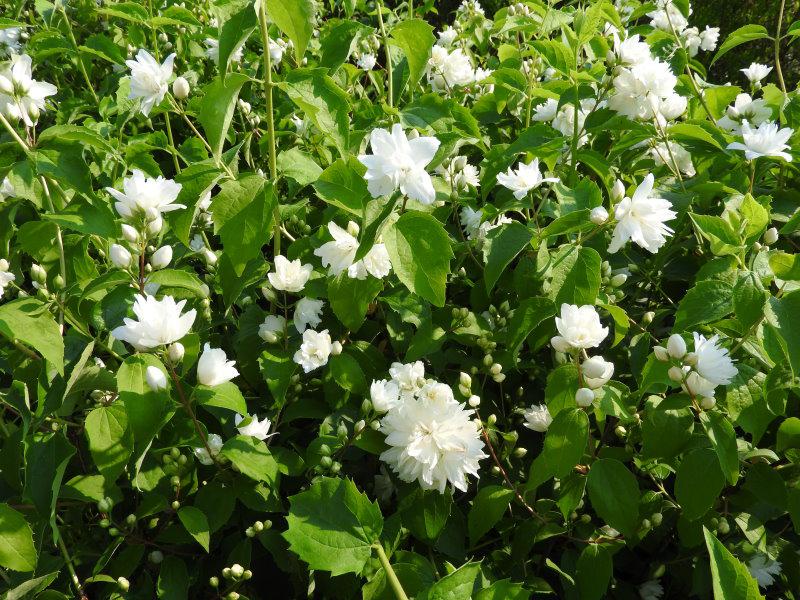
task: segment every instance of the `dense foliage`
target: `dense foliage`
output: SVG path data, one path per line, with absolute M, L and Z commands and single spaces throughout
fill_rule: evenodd
M 433 0 L 384 5 L 380 0 L 4 1 L 0 17 L 0 587 L 1 598 L 361 598 L 366 599 L 635 598 L 796 599 L 800 588 L 800 286 L 798 173 L 800 100 L 780 62 L 800 32 L 782 1 L 773 20 L 731 30 L 695 26 L 688 0 L 523 1 L 486 10 L 475 0 L 439 12 Z M 718 86 L 705 70 L 720 59 L 737 66 L 736 80 Z M 739 59 L 752 44 L 771 49 L 769 66 Z

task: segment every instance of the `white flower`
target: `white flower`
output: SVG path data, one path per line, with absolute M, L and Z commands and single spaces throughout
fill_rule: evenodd
M 726 110 L 726 114 L 718 120 L 717 124 L 721 127 L 730 131 L 736 134 L 741 134 L 741 125 L 742 121 L 746 121 L 751 125 L 759 126 L 763 123 L 770 120 L 772 115 L 771 109 L 766 105 L 766 101 L 762 98 L 754 99 L 748 93 L 742 93 L 737 95 L 733 105 L 729 106 Z
M 330 355 L 332 351 L 332 341 L 327 329 L 319 332 L 312 329 L 306 329 L 303 333 L 303 341 L 299 350 L 295 353 L 293 358 L 294 362 L 302 366 L 305 373 L 312 371 L 327 364 Z
M 659 143 L 649 151 L 657 165 L 667 165 L 672 171 L 676 168 L 682 173 L 691 177 L 696 174 L 691 155 L 683 146 L 672 141 L 668 141 L 668 145 L 663 142 Z
M 5 259 L 0 259 L 0 298 L 2 298 L 5 289 L 11 282 L 15 280 L 15 275 L 8 271 L 9 267 L 9 262 Z
M 226 354 L 223 349 L 211 348 L 210 343 L 205 343 L 202 353 L 198 361 L 197 370 L 197 379 L 200 384 L 208 386 L 215 386 L 229 381 L 240 374 L 234 367 L 236 361 L 228 361 Z
M 388 380 L 374 380 L 370 387 L 370 397 L 374 410 L 380 413 L 384 413 L 394 408 L 400 404 L 400 389 L 397 382 Z
M 596 356 L 586 359 L 581 366 L 581 371 L 583 375 L 585 384 L 590 389 L 598 389 L 607 383 L 613 375 L 614 371 L 614 364 L 600 356 Z
M 426 172 L 425 167 L 430 163 L 439 147 L 440 142 L 434 137 L 422 136 L 409 140 L 400 124 L 395 124 L 390 132 L 384 129 L 373 129 L 370 136 L 370 144 L 373 154 L 369 155 L 361 155 L 357 158 L 367 169 L 365 176 L 370 194 L 374 197 L 385 196 L 398 189 L 409 197 L 429 206 L 435 199 L 435 192 L 430 175 Z
M 324 301 L 310 298 L 302 298 L 297 304 L 295 308 L 293 319 L 294 324 L 298 332 L 302 333 L 308 327 L 314 328 L 321 323 L 321 318 Z
M 716 49 L 720 33 L 720 28 L 706 26 L 705 30 L 700 33 L 701 42 L 700 49 L 704 51 L 712 51 Z
M 526 196 L 531 190 L 539 187 L 542 183 L 549 182 L 553 183 L 559 181 L 558 178 L 544 178 L 539 168 L 539 159 L 535 158 L 531 163 L 527 164 L 520 162 L 517 169 L 513 171 L 510 166 L 506 173 L 499 173 L 497 176 L 497 182 L 501 185 L 512 191 L 515 198 L 520 200 Z
M 537 106 L 532 117 L 534 121 L 547 122 L 554 120 L 558 112 L 558 100 L 549 97 L 544 103 Z
M 686 111 L 688 104 L 687 98 L 676 93 L 672 93 L 660 99 L 658 107 L 658 115 L 659 123 L 663 126 L 667 121 L 671 121 L 676 119 L 683 115 Z
M 659 112 L 659 108 L 663 101 L 673 95 L 677 81 L 668 64 L 656 59 L 621 68 L 613 81 L 615 91 L 608 101 L 608 106 L 617 112 L 632 119 L 653 119 Z
M 706 398 L 713 398 L 716 384 L 707 380 L 694 371 L 688 365 L 679 370 L 685 375 L 685 380 L 681 385 L 682 389 L 693 396 L 698 396 Z M 673 367 L 674 370 L 679 367 Z
M 648 13 L 647 16 L 651 18 L 651 25 L 656 28 L 671 33 L 673 26 L 676 32 L 681 33 L 687 27 L 688 23 L 687 19 L 677 7 L 669 1 L 667 4 L 658 10 Z
M 291 292 L 297 292 L 301 291 L 309 279 L 313 270 L 313 266 L 309 264 L 302 265 L 300 259 L 290 261 L 282 255 L 277 255 L 274 260 L 275 271 L 268 273 L 268 277 L 269 281 L 276 290 Z
M 471 240 L 474 239 L 480 226 L 483 213 L 482 209 L 474 210 L 468 206 L 464 206 L 461 210 L 460 217 L 462 225 L 467 233 L 467 237 Z
M 18 27 L 8 27 L 0 30 L 0 55 L 17 54 L 21 48 L 21 45 L 19 41 L 22 29 Z
M 379 279 L 388 276 L 392 269 L 392 265 L 385 244 L 376 242 L 361 262 L 355 265 L 363 265 L 363 269 L 372 276 Z M 362 273 L 361 267 L 357 267 L 355 278 L 363 279 L 367 276 Z M 348 271 L 349 276 L 353 279 L 353 265 Z
M 323 266 L 329 267 L 329 274 L 334 277 L 347 270 L 350 278 L 365 279 L 368 273 L 377 278 L 381 278 L 387 276 L 391 270 L 391 264 L 385 245 L 381 243 L 374 244 L 364 259 L 355 263 L 353 261 L 360 242 L 346 230 L 331 221 L 327 228 L 335 240 L 326 243 L 314 250 L 314 254 L 321 258 Z M 356 224 L 351 221 L 348 228 L 355 228 Z
M 303 137 L 307 132 L 309 128 L 309 122 L 300 117 L 296 115 L 292 115 L 291 120 L 292 124 L 296 129 L 298 136 Z
M 447 25 L 444 29 L 437 33 L 438 38 L 436 42 L 438 46 L 450 47 L 457 37 L 459 33 L 455 29 Z
M 217 434 L 209 434 L 206 441 L 208 446 L 208 449 L 204 446 L 194 448 L 194 453 L 198 460 L 204 465 L 208 466 L 214 463 L 213 457 L 217 456 L 223 445 L 222 438 Z
M 747 564 L 748 570 L 753 578 L 755 578 L 760 588 L 767 588 L 773 584 L 776 576 L 780 575 L 782 570 L 780 562 L 774 560 L 763 554 L 757 554 Z
M 173 342 L 168 348 L 168 359 L 172 364 L 176 364 L 180 362 L 183 358 L 185 354 L 185 347 L 179 342 Z
M 772 70 L 772 67 L 754 62 L 748 67 L 740 70 L 752 84 L 760 83 L 763 79 L 767 77 Z
M 648 174 L 636 189 L 631 198 L 626 197 L 615 207 L 615 217 L 617 221 L 608 251 L 615 254 L 629 239 L 653 254 L 666 242 L 666 237 L 674 231 L 664 224 L 677 216 L 668 200 L 656 197 L 651 197 L 654 185 L 654 178 L 653 174 Z
M 703 378 L 717 385 L 728 385 L 736 375 L 738 371 L 728 353 L 727 349 L 723 348 L 718 344 L 719 336 L 715 335 L 708 339 L 700 333 L 694 332 L 694 351 L 696 359 L 695 369 Z
M 366 71 L 370 71 L 375 67 L 377 60 L 375 55 L 371 53 L 364 53 L 358 58 L 357 62 L 357 66 L 361 69 Z
M 15 197 L 16 193 L 12 183 L 8 177 L 4 177 L 0 186 L 0 202 L 4 201 L 5 199 Z
M 37 81 L 32 78 L 32 59 L 26 54 L 19 55 L 13 54 L 10 62 L 0 72 L 0 111 L 8 117 L 15 120 L 22 120 L 29 128 L 36 124 L 40 112 L 45 109 L 45 99 L 57 93 L 57 88 L 51 83 Z
M 606 327 L 602 327 L 598 313 L 594 306 L 589 305 L 577 306 L 564 303 L 561 307 L 561 316 L 555 318 L 556 327 L 560 335 L 550 339 L 553 346 L 563 346 L 564 342 L 569 348 L 575 350 L 596 347 L 607 337 L 610 330 Z
M 385 442 L 391 448 L 380 455 L 380 459 L 387 463 L 406 482 L 418 481 L 422 489 L 436 489 L 443 494 L 448 482 L 455 488 L 463 491 L 467 491 L 467 475 L 478 476 L 479 461 L 485 457 L 477 423 L 471 419 L 473 411 L 443 394 L 433 394 L 418 398 L 411 396 L 405 397 L 400 405 L 390 410 L 382 420 L 380 431 L 386 435 Z
M 173 254 L 172 247 L 168 245 L 165 245 L 156 250 L 151 257 L 150 263 L 154 269 L 162 269 L 169 265 L 172 259 Z
M 137 295 L 134 302 L 133 311 L 139 321 L 128 318 L 124 318 L 124 324 L 114 329 L 111 333 L 114 338 L 128 343 L 138 350 L 145 350 L 172 343 L 181 339 L 188 333 L 196 317 L 196 309 L 180 314 L 186 303 L 186 299 L 176 303 L 174 298 L 170 296 L 164 296 L 160 301 L 149 295 Z
M 651 54 L 649 45 L 645 42 L 640 40 L 640 36 L 637 34 L 631 36 L 624 40 L 620 40 L 618 35 L 613 33 L 614 47 L 613 51 L 609 51 L 609 61 L 615 59 L 624 65 L 630 66 L 651 60 Z
M 143 115 L 148 116 L 153 107 L 161 103 L 168 90 L 168 83 L 173 71 L 173 64 L 176 54 L 170 54 L 161 65 L 145 49 L 140 49 L 136 56 L 136 60 L 127 60 L 126 64 L 131 70 L 129 99 L 142 98 L 140 108 Z
M 427 77 L 432 89 L 436 91 L 448 91 L 455 87 L 465 86 L 475 82 L 475 72 L 469 59 L 460 48 L 454 50 L 450 52 L 443 46 L 436 45 L 431 50 L 431 56 L 427 64 Z
M 124 269 L 128 268 L 131 264 L 132 256 L 130 252 L 124 247 L 118 244 L 112 244 L 109 251 L 109 256 L 112 262 L 116 267 Z
M 218 40 L 211 38 L 206 38 L 204 41 L 206 48 L 205 52 L 206 56 L 216 64 L 219 64 L 219 44 Z M 231 62 L 240 62 L 243 54 L 243 46 L 237 46 L 229 57 Z
M 165 373 L 157 367 L 151 365 L 147 367 L 145 374 L 147 383 L 151 390 L 156 392 L 167 388 L 167 381 Z
M 250 436 L 262 441 L 275 434 L 276 433 L 269 434 L 269 430 L 271 426 L 270 420 L 266 417 L 260 421 L 258 419 L 256 414 L 249 417 L 250 422 L 243 426 L 239 425 L 247 418 L 237 413 L 233 419 L 239 433 L 244 436 Z
M 664 594 L 664 590 L 661 584 L 656 580 L 648 580 L 640 585 L 638 588 L 639 597 L 643 600 L 660 600 Z
M 405 364 L 397 362 L 393 363 L 389 369 L 389 373 L 392 380 L 397 383 L 401 391 L 417 392 L 424 383 L 425 374 L 424 365 L 421 361 L 415 361 L 417 362 Z
M 576 391 L 575 398 L 576 403 L 578 407 L 585 408 L 591 407 L 594 401 L 595 397 L 593 390 L 587 387 L 581 387 Z
M 541 432 L 546 432 L 551 424 L 553 419 L 546 405 L 540 404 L 538 405 L 533 405 L 523 413 L 525 420 L 524 426 L 534 431 Z
M 286 327 L 286 321 L 284 317 L 279 315 L 268 315 L 259 327 L 258 334 L 261 338 L 269 343 L 274 343 L 284 334 Z
M 286 50 L 290 46 L 287 42 L 280 38 L 276 40 L 269 39 L 269 50 L 270 56 L 273 66 L 277 67 L 280 63 Z
M 163 213 L 185 208 L 185 205 L 174 203 L 182 188 L 181 184 L 161 176 L 154 178 L 149 178 L 141 171 L 133 168 L 131 176 L 123 180 L 123 192 L 107 186 L 106 191 L 116 199 L 115 208 L 122 218 L 145 217 L 150 221 L 156 220 Z
M 792 156 L 784 150 L 789 149 L 787 142 L 794 132 L 792 128 L 779 128 L 779 124 L 772 122 L 762 122 L 755 131 L 745 119 L 742 123 L 742 132 L 743 142 L 734 142 L 728 145 L 726 149 L 739 150 L 744 150 L 746 160 L 753 160 L 760 157 L 779 157 L 791 163 Z

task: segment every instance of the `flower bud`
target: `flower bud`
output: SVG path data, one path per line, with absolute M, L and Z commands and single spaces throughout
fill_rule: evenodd
M 625 186 L 621 180 L 617 179 L 614 184 L 611 191 L 611 199 L 616 203 L 622 200 L 625 196 Z
M 151 390 L 155 392 L 166 389 L 167 385 L 166 376 L 162 370 L 154 366 L 148 366 L 146 370 L 146 381 Z
M 656 346 L 653 348 L 656 359 L 660 361 L 668 361 L 670 357 L 667 349 L 661 346 Z
M 628 276 L 623 273 L 618 273 L 611 278 L 610 283 L 612 287 L 619 287 L 623 285 L 626 281 Z
M 599 206 L 592 209 L 590 213 L 590 221 L 594 224 L 599 226 L 605 223 L 609 217 L 609 213 L 603 206 Z
M 147 224 L 146 231 L 149 236 L 154 237 L 160 233 L 163 226 L 163 218 L 159 215 L 152 219 L 149 219 Z
M 675 382 L 681 382 L 683 379 L 683 375 L 684 375 L 683 371 L 680 367 L 674 366 L 668 370 L 668 375 L 671 380 Z
M 347 227 L 347 231 L 351 236 L 356 237 L 359 235 L 359 231 L 360 231 L 359 225 L 355 222 L 353 221 L 349 221 Z
M 124 592 L 128 592 L 130 588 L 130 584 L 128 580 L 124 577 L 120 577 L 117 579 L 117 583 L 120 590 Z
M 214 576 L 213 576 L 209 578 L 209 585 L 213 588 L 217 588 L 219 585 L 219 581 L 218 577 Z
M 696 366 L 698 358 L 696 353 L 692 352 L 689 353 L 684 356 L 684 363 L 691 366 Z
M 576 402 L 579 407 L 584 408 L 591 406 L 594 399 L 594 392 L 589 388 L 584 387 L 577 390 L 575 398 Z
M 125 240 L 131 243 L 137 243 L 139 238 L 138 232 L 135 228 L 128 224 L 122 224 L 122 234 Z
M 172 260 L 173 252 L 171 246 L 165 245 L 155 251 L 150 260 L 150 262 L 154 269 L 162 269 L 168 266 Z
M 175 98 L 182 99 L 186 99 L 190 92 L 190 87 L 188 81 L 184 77 L 180 76 L 174 80 L 172 88 Z
M 179 342 L 175 342 L 168 347 L 168 357 L 170 361 L 174 364 L 180 362 L 183 358 L 185 354 L 185 349 L 183 345 Z
M 27 107 L 27 113 L 30 119 L 33 123 L 37 123 L 40 115 L 40 111 L 39 107 L 32 103 Z
M 338 341 L 334 341 L 331 345 L 331 354 L 335 356 L 341 354 L 342 350 L 342 346 L 341 342 Z
M 715 398 L 711 397 L 703 397 L 700 403 L 700 407 L 704 410 L 710 410 L 714 408 L 716 404 Z
M 497 416 L 494 414 L 490 414 L 488 418 L 487 419 L 487 423 L 490 427 L 491 426 L 495 425 L 497 421 Z
M 490 373 L 493 375 L 499 375 L 502 371 L 502 365 L 499 363 L 494 363 L 490 368 Z
M 129 267 L 131 263 L 132 257 L 131 253 L 124 247 L 118 244 L 112 244 L 109 251 L 109 255 L 112 262 L 117 268 L 125 269 Z
M 32 280 L 38 283 L 42 284 L 46 283 L 46 279 L 47 275 L 45 270 L 38 264 L 34 263 L 31 267 L 31 276 Z
M 667 351 L 672 358 L 681 359 L 686 355 L 687 349 L 686 344 L 682 337 L 678 334 L 673 334 L 668 338 L 667 347 Z
M 771 245 L 777 242 L 779 237 L 778 230 L 774 227 L 770 227 L 765 233 L 763 237 L 765 245 Z
M 235 564 L 230 567 L 230 571 L 232 575 L 236 578 L 240 578 L 243 574 L 244 572 L 244 568 L 239 564 Z
M 472 381 L 470 375 L 464 372 L 461 372 L 459 376 L 459 382 L 460 386 L 463 386 L 467 388 L 471 387 Z
M 599 378 L 605 375 L 607 366 L 606 361 L 601 357 L 597 356 L 595 357 L 591 357 L 584 361 L 581 368 L 582 373 L 589 378 Z
M 203 248 L 201 252 L 206 263 L 210 266 L 215 265 L 218 259 L 215 253 L 211 249 L 207 248 Z
M 491 354 L 486 354 L 483 360 L 483 364 L 488 367 L 490 367 L 493 363 L 493 358 Z
M 643 314 L 642 319 L 642 323 L 645 325 L 651 324 L 656 314 L 652 311 L 648 311 Z

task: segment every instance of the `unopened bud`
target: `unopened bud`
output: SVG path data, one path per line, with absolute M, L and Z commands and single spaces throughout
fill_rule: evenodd
M 594 398 L 594 392 L 590 388 L 584 387 L 577 390 L 575 398 L 576 402 L 579 407 L 584 408 L 591 406 L 593 402 Z
M 682 369 L 680 367 L 674 366 L 668 370 L 668 375 L 671 380 L 675 382 L 682 382 L 684 374 Z
M 711 397 L 703 397 L 700 403 L 700 407 L 704 410 L 710 410 L 714 408 L 716 404 L 715 398 Z
M 778 230 L 774 227 L 770 227 L 765 233 L 763 237 L 765 245 L 771 245 L 777 242 L 779 237 Z
M 117 583 L 120 590 L 124 592 L 128 592 L 130 588 L 130 584 L 128 580 L 124 577 L 120 577 L 117 579 Z
M 670 357 L 667 349 L 661 346 L 656 346 L 653 348 L 656 359 L 660 361 L 668 361 Z
M 610 283 L 612 287 L 619 287 L 623 285 L 626 281 L 628 276 L 623 273 L 618 273 L 611 278 Z
M 150 260 L 150 263 L 154 269 L 162 269 L 168 266 L 172 260 L 173 252 L 171 246 L 165 245 L 155 251 Z
M 590 213 L 590 221 L 594 224 L 599 226 L 607 222 L 609 215 L 608 211 L 602 206 L 599 206 L 592 209 Z
M 185 354 L 185 349 L 183 345 L 179 342 L 175 342 L 168 347 L 168 356 L 169 360 L 173 363 L 179 363 L 183 358 Z
M 174 80 L 172 88 L 174 97 L 180 99 L 185 99 L 189 96 L 190 90 L 189 82 L 183 77 L 179 76 Z
M 672 358 L 681 359 L 686 355 L 687 349 L 686 344 L 682 337 L 678 334 L 673 334 L 668 338 L 667 347 L 667 351 Z
M 611 194 L 612 202 L 616 203 L 620 202 L 625 196 L 625 186 L 621 180 L 617 179 L 612 187 Z
M 334 341 L 331 346 L 331 354 L 335 356 L 341 354 L 342 350 L 342 346 L 341 342 L 338 341 Z

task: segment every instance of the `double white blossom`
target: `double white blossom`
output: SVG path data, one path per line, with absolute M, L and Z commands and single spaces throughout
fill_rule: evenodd
M 523 415 L 525 420 L 524 426 L 534 431 L 541 432 L 546 432 L 551 424 L 553 419 L 546 405 L 542 404 L 532 406 L 524 411 Z
M 40 112 L 44 110 L 46 98 L 55 94 L 58 89 L 52 84 L 32 79 L 32 59 L 26 54 L 12 56 L 10 62 L 0 69 L 0 111 L 11 120 L 22 120 L 29 128 L 36 124 Z
M 269 343 L 275 343 L 284 333 L 286 329 L 286 320 L 283 316 L 277 315 L 267 315 L 263 323 L 259 325 L 258 336 Z
M 269 431 L 271 424 L 270 420 L 265 417 L 260 422 L 256 414 L 249 417 L 243 416 L 237 413 L 234 418 L 234 423 L 240 435 L 252 437 L 262 441 L 276 434 L 274 433 L 270 434 Z M 247 419 L 250 421 L 244 425 L 241 423 Z
M 753 62 L 746 68 L 741 69 L 741 71 L 750 82 L 752 84 L 760 84 L 761 81 L 767 77 L 772 70 L 772 67 L 759 63 Z
M 608 250 L 611 254 L 617 252 L 629 239 L 649 252 L 654 253 L 666 242 L 666 237 L 674 231 L 664 224 L 677 216 L 668 200 L 653 196 L 654 178 L 653 174 L 648 174 L 640 184 L 630 198 L 626 197 L 615 207 L 615 217 L 617 221 Z
M 131 176 L 123 180 L 123 192 L 107 186 L 106 191 L 116 199 L 115 208 L 120 216 L 124 219 L 144 218 L 150 221 L 160 218 L 163 213 L 185 208 L 185 205 L 175 203 L 183 185 L 162 177 L 148 178 L 141 170 L 133 169 Z
M 769 157 L 782 158 L 788 162 L 792 162 L 792 156 L 786 150 L 790 148 L 787 142 L 794 132 L 791 128 L 780 128 L 778 124 L 773 122 L 763 122 L 754 130 L 746 120 L 741 124 L 741 134 L 744 142 L 733 142 L 728 145 L 727 149 L 744 151 L 746 160 L 754 160 L 761 157 Z
M 293 321 L 296 328 L 301 334 L 308 327 L 314 328 L 320 324 L 322 319 L 322 311 L 324 304 L 323 300 L 314 299 L 305 297 L 301 299 L 296 305 L 293 317 Z
M 21 48 L 20 39 L 22 29 L 18 27 L 7 27 L 0 30 L 0 56 L 18 54 Z
M 328 225 L 328 229 L 334 240 L 326 243 L 314 250 L 314 254 L 321 258 L 323 266 L 328 267 L 330 276 L 336 276 L 347 270 L 349 277 L 364 280 L 368 274 L 378 278 L 386 277 L 391 272 L 391 263 L 385 245 L 381 243 L 374 244 L 365 257 L 361 260 L 353 262 L 359 246 L 358 239 L 332 221 Z M 351 221 L 347 229 L 357 230 L 357 225 Z
M 196 317 L 196 310 L 192 309 L 183 314 L 181 314 L 187 300 L 176 301 L 172 296 L 166 296 L 160 300 L 148 295 L 136 295 L 132 309 L 138 320 L 134 320 L 126 317 L 123 321 L 123 325 L 117 327 L 111 333 L 114 338 L 128 343 L 138 350 L 146 350 L 173 343 L 183 338 L 189 331 Z
M 136 60 L 127 60 L 126 64 L 131 70 L 129 99 L 141 99 L 140 109 L 143 115 L 148 116 L 152 109 L 162 102 L 168 90 L 168 84 L 173 72 L 173 65 L 176 54 L 170 54 L 160 65 L 151 54 L 144 49 L 140 49 L 136 56 Z
M 476 79 L 475 71 L 469 59 L 462 49 L 458 48 L 452 51 L 441 45 L 435 45 L 431 50 L 431 55 L 427 64 L 427 77 L 432 89 L 439 92 L 451 90 L 455 87 L 462 87 L 473 83 Z
M 759 126 L 763 123 L 770 120 L 772 115 L 771 109 L 766 105 L 766 101 L 762 98 L 754 99 L 748 93 L 742 93 L 737 95 L 733 105 L 727 107 L 726 112 L 717 122 L 718 126 L 727 130 L 735 134 L 741 134 L 742 121 L 746 121 L 751 125 Z
M 277 255 L 274 260 L 275 271 L 268 273 L 268 280 L 276 290 L 296 293 L 302 290 L 309 279 L 314 267 L 310 264 L 302 264 L 299 258 L 292 261 L 281 255 Z
M 219 40 L 212 38 L 206 38 L 204 41 L 206 48 L 205 52 L 206 56 L 216 64 L 219 64 Z M 230 60 L 237 63 L 241 61 L 243 53 L 243 47 L 239 46 L 230 54 Z
M 194 448 L 194 454 L 201 464 L 208 466 L 214 464 L 214 458 L 218 455 L 224 444 L 222 438 L 217 434 L 209 434 L 206 440 L 208 448 L 204 446 Z
M 499 173 L 497 176 L 497 182 L 504 187 L 512 191 L 515 198 L 520 200 L 526 196 L 530 191 L 539 187 L 544 183 L 554 183 L 559 181 L 558 178 L 543 177 L 539 167 L 539 159 L 534 157 L 533 161 L 527 164 L 523 163 L 519 163 L 517 169 L 513 170 L 510 166 L 506 173 Z
M 2 299 L 5 288 L 12 282 L 16 279 L 15 275 L 9 271 L 9 262 L 5 259 L 0 259 L 0 297 Z
M 608 335 L 609 331 L 608 327 L 603 327 L 600 321 L 599 315 L 594 306 L 588 305 L 578 306 L 565 303 L 561 305 L 560 316 L 555 318 L 556 326 L 559 334 L 551 339 L 551 343 L 555 350 L 565 352 L 591 348 L 599 346 Z
M 293 360 L 302 367 L 306 374 L 327 364 L 329 358 L 332 352 L 333 344 L 327 329 L 320 332 L 310 329 L 306 329 L 303 333 L 303 341 L 299 349 L 294 355 Z
M 426 205 L 432 204 L 435 200 L 435 192 L 431 178 L 425 169 L 438 150 L 440 143 L 435 137 L 420 136 L 409 140 L 401 125 L 395 124 L 390 132 L 384 129 L 373 129 L 370 136 L 370 146 L 373 154 L 359 156 L 358 160 L 368 169 L 364 176 L 370 193 L 374 197 L 386 196 L 399 189 L 403 194 Z
M 216 348 L 212 348 L 209 343 L 205 343 L 202 353 L 198 361 L 197 372 L 197 376 L 199 383 L 208 386 L 216 386 L 229 381 L 239 375 L 238 371 L 235 367 L 235 361 L 229 361 L 224 350 Z

